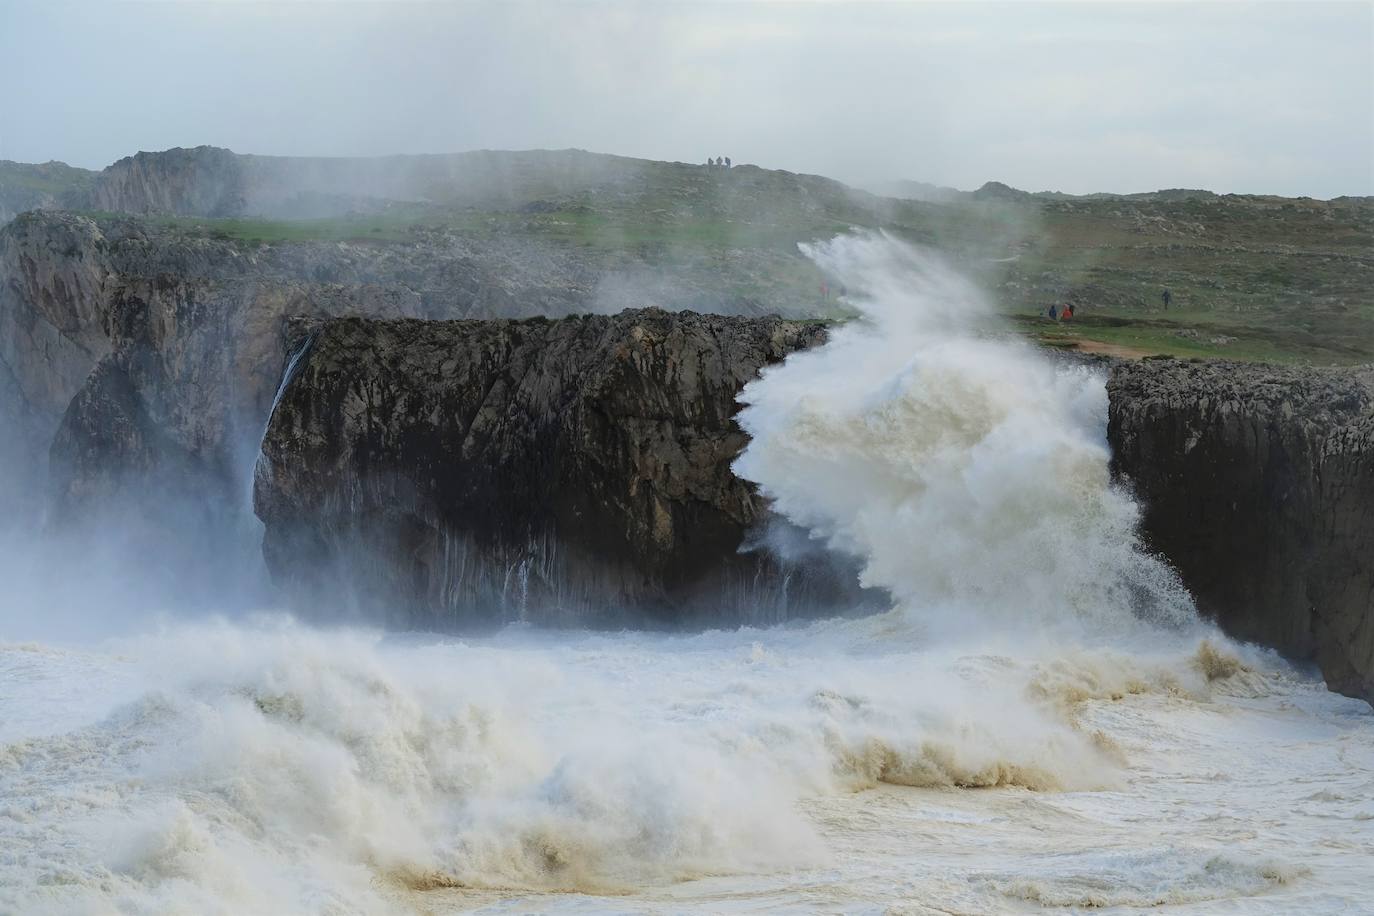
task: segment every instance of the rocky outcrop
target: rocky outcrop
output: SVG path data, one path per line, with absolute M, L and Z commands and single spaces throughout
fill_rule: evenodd
M 69 207 L 82 200 L 93 182 L 96 173 L 54 161 L 40 164 L 20 163 L 0 159 L 0 226 L 9 221 L 19 214 L 31 210 Z
M 1109 380 L 1109 435 L 1115 471 L 1130 482 L 1143 506 L 1143 531 L 1150 545 L 1174 563 L 1202 609 L 1235 636 L 1277 648 L 1291 657 L 1316 662 L 1332 689 L 1374 700 L 1374 368 L 1350 369 L 1283 368 L 1230 363 L 1154 359 L 1116 365 Z
M 25 404 L 35 414 L 55 421 L 97 360 L 110 350 L 103 319 L 110 272 L 104 235 L 91 219 L 63 213 L 26 213 L 0 232 L 0 361 L 12 375 Z
M 736 394 L 761 368 L 823 338 L 821 323 L 643 311 L 549 321 L 381 321 L 345 318 L 298 330 L 299 346 L 267 428 L 256 478 L 254 507 L 266 526 L 264 550 L 272 574 L 305 611 L 346 595 L 409 626 L 436 626 L 517 619 L 611 623 L 641 612 L 665 621 L 774 620 L 806 604 L 836 599 L 836 580 L 817 567 L 784 570 L 769 554 L 740 553 L 748 535 L 764 521 L 764 504 L 751 485 L 731 474 L 730 464 L 747 440 L 733 420 Z
M 188 216 L 225 217 L 245 214 L 249 188 L 241 157 L 226 149 L 202 146 L 191 149 L 177 148 L 155 153 L 144 152 L 119 160 L 101 172 L 89 194 L 86 209 L 139 214 L 155 213 Z

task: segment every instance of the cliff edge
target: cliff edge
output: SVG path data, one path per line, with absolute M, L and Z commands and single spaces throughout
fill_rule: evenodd
M 1115 472 L 1132 485 L 1143 506 L 1143 532 L 1149 544 L 1172 561 L 1204 612 L 1237 637 L 1274 647 L 1291 657 L 1317 663 L 1332 690 L 1374 700 L 1374 367 L 1351 369 L 1289 368 L 1238 363 L 1154 359 L 1116 364 L 1109 380 L 1109 434 Z

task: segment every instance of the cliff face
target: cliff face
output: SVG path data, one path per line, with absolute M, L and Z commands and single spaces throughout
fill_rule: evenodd
M 37 411 L 51 415 L 63 408 L 94 362 L 109 350 L 103 326 L 103 305 L 110 271 L 103 234 L 92 220 L 67 214 L 26 213 L 0 234 L 0 336 L 0 359 L 17 380 L 26 401 Z
M 308 266 L 268 254 L 260 258 L 221 241 L 156 234 L 134 221 L 97 222 L 67 213 L 27 213 L 0 231 L 0 416 L 8 423 L 6 465 L 10 469 L 0 501 L 15 511 L 33 511 L 46 469 L 57 517 L 82 515 L 90 497 L 134 481 L 133 468 L 154 468 L 166 457 L 144 452 L 172 444 L 204 463 L 227 469 L 240 438 L 256 445 L 280 365 L 280 326 L 285 315 L 327 315 L 348 310 L 381 315 L 417 314 L 421 306 L 414 295 L 361 283 L 310 282 Z M 132 404 L 161 431 L 157 437 L 141 436 L 109 452 L 111 431 L 103 419 L 123 415 Z M 336 251 L 319 252 L 319 261 L 345 261 Z M 347 272 L 315 272 L 327 278 Z
M 450 322 L 331 320 L 307 334 L 270 419 L 256 477 L 255 510 L 267 526 L 264 549 L 273 577 L 308 609 L 344 592 L 410 626 L 524 619 L 612 621 L 628 609 L 668 620 L 763 620 L 810 601 L 835 600 L 834 582 L 816 570 L 784 570 L 765 555 L 739 553 L 748 533 L 763 520 L 763 501 L 729 466 L 746 440 L 732 419 L 735 395 L 763 367 L 823 338 L 823 326 L 813 323 L 646 311 L 558 320 Z
M 356 292 L 330 297 L 323 291 L 290 285 L 259 287 L 162 275 L 152 279 L 122 278 L 106 298 L 103 319 L 109 350 L 93 366 L 64 410 L 49 451 L 49 506 L 54 522 L 77 521 L 101 506 L 143 502 L 136 497 L 150 489 L 176 488 L 186 494 L 199 493 L 204 502 L 228 501 L 236 487 L 242 488 L 276 382 L 282 321 L 285 315 L 325 315 L 350 308 L 379 315 L 405 315 L 407 302 Z
M 5 472 L 0 480 L 0 508 L 12 515 L 37 511 L 36 488 L 47 445 L 64 410 L 97 361 L 111 349 L 102 324 L 109 270 L 102 233 L 91 220 L 63 214 L 27 213 L 0 230 L 0 419 L 5 429 L 0 454 Z
M 178 148 L 155 153 L 144 152 L 119 160 L 101 172 L 84 203 L 86 209 L 140 214 L 155 213 L 188 216 L 224 217 L 245 213 L 248 188 L 241 157 L 225 149 L 203 146 L 191 149 Z
M 528 251 L 510 251 L 437 233 L 407 245 L 324 242 L 249 245 L 129 219 L 94 219 L 63 212 L 27 212 L 0 230 L 0 415 L 9 433 L 2 444 L 6 467 L 32 471 L 0 482 L 0 505 L 18 511 L 22 502 L 32 511 L 54 435 L 66 417 L 66 431 L 53 454 L 51 490 L 60 515 L 80 515 L 86 495 L 107 491 L 115 480 L 131 483 L 135 477 L 114 471 L 124 460 L 81 436 L 99 429 L 100 412 L 133 397 L 167 435 L 142 442 L 177 443 L 211 466 L 230 467 L 235 449 L 253 454 L 279 374 L 282 323 L 286 316 L 370 315 L 379 317 L 565 313 L 588 301 L 597 287 L 590 270 Z M 153 467 L 153 455 L 134 463 Z M 104 483 L 82 479 L 97 472 Z
M 1109 380 L 1109 436 L 1115 470 L 1132 484 L 1144 508 L 1143 529 L 1149 543 L 1176 566 L 1201 607 L 1233 635 L 1274 647 L 1295 658 L 1315 661 L 1334 690 L 1371 699 L 1374 691 L 1374 369 L 1291 369 L 1230 363 L 1150 360 L 1116 365 Z

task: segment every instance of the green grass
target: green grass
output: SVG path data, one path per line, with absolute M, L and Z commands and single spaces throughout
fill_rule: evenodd
M 179 229 L 189 236 L 257 243 L 276 243 L 310 241 L 338 242 L 345 241 L 403 242 L 414 238 L 419 227 L 412 216 L 378 214 L 294 221 L 258 219 L 211 219 L 180 217 L 148 217 L 149 222 Z M 115 214 L 95 214 L 102 218 Z
M 442 211 L 408 209 L 398 213 L 366 214 L 308 220 L 214 219 L 188 217 L 147 217 L 150 222 L 179 229 L 192 236 L 264 243 L 307 241 L 412 241 L 427 228 L 442 228 L 480 237 L 525 236 L 611 251 L 647 247 L 684 250 L 691 252 L 733 247 L 793 250 L 797 241 L 826 237 L 847 230 L 850 224 L 826 220 L 803 226 L 763 226 L 697 219 L 675 220 L 643 219 L 616 213 L 573 211 L 529 214 L 505 211 Z M 99 219 L 115 217 L 119 214 L 89 213 Z
M 1166 354 L 1181 357 L 1225 358 L 1246 361 L 1332 365 L 1355 364 L 1374 361 L 1374 349 L 1338 336 L 1315 334 L 1299 329 L 1288 330 L 1266 326 L 1215 322 L 1203 319 L 1187 320 L 1098 316 L 1080 316 L 1069 322 L 1052 322 L 1037 315 L 1015 314 L 1010 317 L 1018 332 L 1052 347 L 1093 349 L 1092 344 L 1107 344 L 1140 355 Z

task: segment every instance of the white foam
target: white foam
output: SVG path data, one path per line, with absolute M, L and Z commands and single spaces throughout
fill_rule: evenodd
M 1136 506 L 1110 483 L 1104 434 L 1106 402 L 1102 377 L 1079 367 L 1056 367 L 1027 346 L 990 333 L 990 308 L 979 292 L 934 254 L 916 249 L 878 232 L 839 237 L 809 250 L 820 267 L 846 285 L 862 319 L 834 330 L 827 346 L 794 357 L 745 388 L 740 421 L 752 440 L 734 466 L 739 475 L 758 482 L 780 512 L 835 547 L 863 559 L 865 584 L 889 589 L 917 624 L 944 637 L 968 628 L 981 640 L 990 628 L 1131 627 L 1139 616 L 1180 626 L 1193 616 L 1187 597 L 1166 568 L 1141 552 L 1135 542 Z
M 466 906 L 497 895 L 568 890 L 709 911 L 743 906 L 761 886 L 794 908 L 806 904 L 805 888 L 822 879 L 852 903 L 878 895 L 898 899 L 909 880 L 932 902 L 974 900 L 995 911 L 1013 901 L 1092 900 L 1096 849 L 1110 849 L 1115 903 L 1144 906 L 1146 898 L 1196 902 L 1354 886 L 1359 849 L 1374 829 L 1351 802 L 1374 789 L 1374 722 L 1282 670 L 1252 672 L 1272 688 L 1264 696 L 1232 698 L 1175 642 L 1128 654 L 1091 646 L 1027 649 L 1016 655 L 947 652 L 890 641 L 891 617 L 787 629 L 677 637 L 636 634 L 562 636 L 515 630 L 481 642 L 386 641 L 375 634 L 312 631 L 284 621 L 194 626 L 121 643 L 111 668 L 135 667 L 155 688 L 84 726 L 9 743 L 0 752 L 0 910 L 98 912 L 373 912 Z M 1167 834 L 1230 863 L 1200 872 L 1196 857 L 1127 856 Z M 1271 833 L 1276 796 L 1295 800 Z M 23 686 L 10 683 L 4 703 L 23 702 Z M 1339 839 L 1353 846 L 1344 856 L 1319 844 Z

